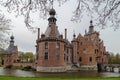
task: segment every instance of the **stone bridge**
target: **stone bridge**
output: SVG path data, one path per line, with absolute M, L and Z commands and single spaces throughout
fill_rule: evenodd
M 35 63 L 26 63 L 28 62 L 24 63 L 26 62 L 22 62 L 20 63 L 13 63 L 13 66 L 23 67 L 30 66 L 35 69 L 36 69 L 36 67 Z
M 102 67 L 102 71 L 103 71 L 116 72 L 120 72 L 120 64 L 103 64 Z

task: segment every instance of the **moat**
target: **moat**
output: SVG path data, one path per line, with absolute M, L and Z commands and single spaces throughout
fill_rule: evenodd
M 48 78 L 52 77 L 67 78 L 69 77 L 70 79 L 70 77 L 73 78 L 88 77 L 94 77 L 92 78 L 99 77 L 120 77 L 120 73 L 110 72 L 87 72 L 89 71 L 85 72 L 81 72 L 83 71 L 77 72 L 72 72 L 58 73 L 43 73 L 31 71 L 27 71 L 17 70 L 13 69 L 15 70 L 7 69 L 3 69 L 3 67 L 0 67 L 0 75 L 9 76 L 13 76 L 28 77 L 44 77 Z

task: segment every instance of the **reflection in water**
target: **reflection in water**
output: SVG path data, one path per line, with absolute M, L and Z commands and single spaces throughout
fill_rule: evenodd
M 34 73 L 32 72 L 19 70 L 13 69 L 15 70 L 7 69 L 3 69 L 1 66 L 0 68 L 0 75 L 12 76 L 16 76 L 29 77 L 35 77 Z
M 17 70 L 3 69 L 1 66 L 0 68 L 0 75 L 12 76 L 16 76 L 29 77 L 48 77 L 48 78 L 52 77 L 67 78 L 67 77 L 72 78 L 87 77 L 118 77 L 119 76 L 120 78 L 120 73 L 105 72 L 99 72 L 101 73 L 95 72 L 72 72 L 58 73 L 47 73 L 33 72 L 27 71 Z

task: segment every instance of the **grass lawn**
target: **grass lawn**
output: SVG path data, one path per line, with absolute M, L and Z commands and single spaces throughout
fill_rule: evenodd
M 0 80 L 120 80 L 120 77 L 116 77 L 102 78 L 46 78 L 32 77 L 20 77 L 6 76 L 0 76 Z

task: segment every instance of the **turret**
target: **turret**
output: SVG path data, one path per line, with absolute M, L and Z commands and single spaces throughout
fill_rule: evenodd
M 93 33 L 94 31 L 93 21 L 91 19 L 89 29 L 89 33 Z
M 10 42 L 10 46 L 14 46 L 14 36 L 13 35 L 9 38 L 11 39 Z
M 53 9 L 54 8 L 50 9 L 49 13 L 50 17 L 48 19 L 48 23 L 49 21 L 48 25 L 49 24 L 45 32 L 45 37 L 57 37 L 57 39 L 60 35 L 59 31 L 58 30 L 58 26 L 56 26 L 56 23 L 57 19 L 55 18 L 55 14 L 56 14 L 55 10 Z
M 51 9 L 50 9 L 49 13 L 50 17 L 48 18 L 49 24 L 56 24 L 57 19 L 54 17 L 56 13 L 56 12 L 53 8 Z

